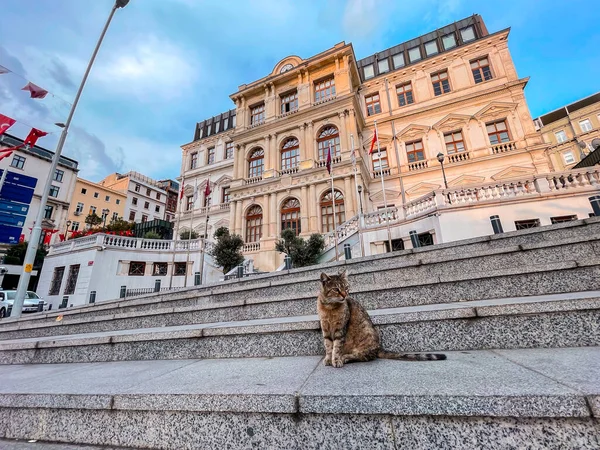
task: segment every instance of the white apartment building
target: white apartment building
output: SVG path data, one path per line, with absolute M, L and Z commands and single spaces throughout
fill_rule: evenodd
M 33 195 L 21 233 L 21 239 L 28 240 L 40 207 L 42 194 L 48 175 L 52 176 L 52 185 L 48 199 L 42 226 L 42 230 L 54 231 L 45 243 L 53 244 L 60 241 L 60 235 L 66 233 L 68 215 L 71 201 L 77 179 L 78 167 L 78 161 L 61 155 L 57 169 L 50 175 L 50 167 L 54 153 L 37 145 L 29 148 L 25 147 L 14 151 L 11 156 L 0 161 L 0 168 L 16 174 L 20 174 L 37 179 Z M 0 136 L 0 148 L 6 148 L 21 145 L 24 140 L 5 133 Z
M 157 219 L 164 220 L 167 218 L 166 210 L 168 194 L 166 190 L 162 188 L 158 181 L 134 171 L 131 171 L 124 174 L 115 173 L 108 176 L 98 183 L 108 188 L 125 193 L 127 197 L 123 218 L 128 221 L 133 221 L 137 223 L 149 221 Z

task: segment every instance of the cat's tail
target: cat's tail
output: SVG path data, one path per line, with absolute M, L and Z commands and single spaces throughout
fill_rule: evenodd
M 445 360 L 447 355 L 443 354 L 423 353 L 403 353 L 389 352 L 384 350 L 380 350 L 377 356 L 382 359 L 388 359 L 410 361 L 424 361 Z

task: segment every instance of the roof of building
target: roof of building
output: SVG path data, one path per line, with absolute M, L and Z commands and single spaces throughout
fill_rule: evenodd
M 214 135 L 224 132 L 235 127 L 235 123 L 236 109 L 232 109 L 228 111 L 215 116 L 198 123 L 195 132 L 194 140 L 202 139 Z
M 595 103 L 600 103 L 600 92 L 594 94 L 567 105 L 538 117 L 533 120 L 544 126 L 546 126 L 563 118 L 568 117 L 569 113 L 572 113 L 578 110 L 582 109 Z
M 18 150 L 21 151 L 32 154 L 46 160 L 51 161 L 54 156 L 54 152 L 38 146 L 32 147 L 27 146 Z M 0 134 L 0 145 L 8 147 L 18 146 L 23 144 L 24 140 L 15 136 L 6 133 Z M 59 159 L 59 164 L 70 168 L 76 171 L 78 170 L 78 161 L 61 155 Z

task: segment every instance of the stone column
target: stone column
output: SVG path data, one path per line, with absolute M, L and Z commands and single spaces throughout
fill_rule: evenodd
M 314 122 L 309 120 L 308 125 L 308 132 L 307 130 L 308 139 L 307 144 L 309 149 L 312 148 L 312 159 L 316 161 L 318 160 L 317 155 L 316 148 L 317 150 L 317 145 L 316 138 L 314 132 Z
M 271 138 L 270 145 L 268 152 L 265 157 L 271 159 L 271 168 L 279 171 L 279 163 L 278 159 L 279 153 L 277 146 L 277 134 L 273 134 Z
M 340 140 L 341 152 L 347 151 L 350 147 L 349 142 L 346 125 L 345 118 L 346 115 L 345 112 L 339 112 L 338 116 L 340 120 Z
M 264 148 L 265 152 L 264 167 L 264 171 L 267 171 L 274 168 L 272 165 L 272 160 L 268 157 L 268 153 L 271 145 L 271 135 L 266 135 L 264 138 Z
M 352 217 L 356 214 L 356 210 L 355 203 L 353 199 L 353 185 L 351 177 L 347 176 L 348 177 L 344 177 L 344 203 L 346 214 L 346 221 Z
M 269 217 L 269 212 L 270 208 L 269 201 L 269 194 L 264 194 L 263 199 L 263 218 Z M 263 238 L 269 237 L 271 236 L 270 232 L 270 228 L 268 224 L 263 221 Z
M 301 190 L 301 208 L 300 212 L 301 216 L 301 230 L 302 234 L 308 234 L 309 230 L 309 202 L 307 194 L 307 187 L 302 185 Z
M 237 232 L 236 231 L 236 206 L 237 202 L 232 201 L 230 204 L 229 226 L 229 229 L 232 234 Z
M 236 210 L 236 234 L 238 234 L 242 236 L 244 236 L 242 231 L 243 229 L 243 205 L 241 200 L 239 200 L 235 203 L 237 203 Z
M 307 147 L 308 143 L 305 138 L 305 131 L 306 127 L 305 124 L 300 124 L 299 127 L 300 149 L 300 161 L 304 161 L 304 160 L 308 159 L 309 152 Z
M 277 196 L 276 193 L 270 194 L 270 202 L 269 215 L 267 218 L 269 226 L 269 234 L 274 237 L 278 236 L 277 235 L 277 209 L 276 198 Z
M 309 232 L 314 233 L 319 232 L 318 223 L 317 211 L 319 200 L 316 196 L 316 187 L 313 183 L 309 187 L 309 199 L 308 203 L 309 213 Z

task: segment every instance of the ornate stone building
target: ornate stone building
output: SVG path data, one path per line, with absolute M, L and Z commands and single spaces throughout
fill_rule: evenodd
M 214 192 L 227 190 L 227 196 L 216 194 L 220 200 L 218 221 L 243 237 L 246 243 L 244 252 L 261 270 L 275 270 L 283 259 L 273 248 L 282 228 L 291 227 L 301 236 L 332 232 L 334 203 L 336 211 L 336 225 L 354 221 L 361 210 L 366 218 L 383 226 L 381 217 L 372 215 L 385 206 L 380 174 L 383 174 L 388 211 L 408 211 L 415 200 L 433 191 L 511 179 L 549 172 L 551 167 L 546 151 L 548 146 L 534 126 L 524 95 L 528 79 L 518 76 L 508 48 L 509 28 L 489 34 L 481 17 L 475 15 L 362 59 L 357 59 L 351 44 L 342 43 L 307 59 L 294 56 L 283 58 L 265 78 L 243 85 L 231 97 L 236 109 L 198 124 L 194 141 L 183 146 L 182 178 L 188 197 L 193 190 L 195 177 L 199 175 L 200 187 L 210 177 Z M 416 222 L 405 212 L 400 219 L 437 242 L 442 242 L 440 233 L 427 221 Z M 367 254 L 385 251 L 384 244 L 393 237 L 383 232 L 371 234 L 365 245 Z M 335 199 L 332 199 L 330 177 L 325 166 L 329 146 L 332 150 Z M 376 121 L 382 158 L 369 154 Z M 410 241 L 406 230 L 396 226 L 394 240 Z M 445 185 L 438 154 L 444 157 Z M 356 160 L 356 173 L 351 158 L 353 141 Z

